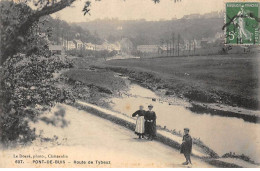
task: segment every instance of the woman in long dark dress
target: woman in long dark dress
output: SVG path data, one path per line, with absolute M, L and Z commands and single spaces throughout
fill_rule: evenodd
M 145 110 L 143 110 L 143 106 L 141 105 L 139 109 L 140 110 L 137 110 L 134 114 L 133 112 L 132 117 L 136 117 L 137 115 L 136 125 L 135 132 L 139 137 L 139 139 L 144 138 L 145 128 L 145 119 L 144 121 Z
M 153 107 L 154 106 L 150 105 L 148 107 L 149 110 L 145 113 L 145 129 L 148 136 L 148 139 L 152 141 L 156 135 L 156 115 L 154 111 L 152 111 Z

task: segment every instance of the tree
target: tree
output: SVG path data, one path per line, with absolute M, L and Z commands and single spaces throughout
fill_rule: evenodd
M 34 1 L 34 4 L 37 10 L 33 10 L 26 4 L 32 2 L 32 0 L 27 0 L 20 3 L 15 3 L 11 1 L 5 1 L 1 2 L 0 10 L 1 12 L 1 42 L 5 42 L 1 47 L 1 64 L 10 56 L 15 55 L 23 44 L 26 36 L 27 36 L 30 29 L 36 21 L 37 23 L 41 17 L 54 13 L 63 9 L 66 7 L 71 5 L 75 0 L 60 0 L 55 1 L 47 0 L 42 0 Z M 7 34 L 4 33 L 9 33 Z
M 52 14 L 72 5 L 76 0 L 15 0 L 15 4 L 13 0 L 5 0 L 1 2 L 0 10 L 1 12 L 1 43 L 4 42 L 1 46 L 1 55 L 0 53 L 1 64 L 6 60 L 8 56 L 12 56 L 19 52 L 20 47 L 24 42 L 24 38 L 27 36 L 28 32 L 35 22 L 38 22 L 41 17 Z M 82 10 L 85 16 L 87 14 L 90 12 L 91 2 L 87 0 Z M 26 4 L 33 3 L 36 9 L 37 10 L 33 10 Z M 161 0 L 150 0 L 158 4 Z M 173 2 L 181 2 L 181 0 L 176 0 Z M 8 32 L 8 35 L 4 34 Z
M 1 83 L 1 88 L 4 92 L 0 94 L 1 108 L 2 112 L 0 115 L 0 140 L 5 145 L 9 145 L 13 142 L 18 143 L 28 143 L 35 139 L 35 132 L 28 126 L 29 120 L 34 122 L 38 121 L 40 114 L 48 110 L 58 102 L 64 102 L 69 103 L 73 101 L 73 99 L 68 90 L 59 88 L 55 86 L 60 78 L 55 78 L 54 73 L 58 72 L 62 69 L 72 67 L 71 63 L 58 57 L 59 56 L 48 57 L 37 55 L 24 56 L 24 55 L 19 54 L 7 59 L 3 66 L 3 71 Z
M 61 59 L 56 56 L 51 57 L 49 56 L 47 44 L 44 38 L 40 33 L 40 26 L 43 22 L 39 16 L 46 14 L 47 7 L 44 7 L 40 10 L 35 12 L 24 3 L 18 3 L 18 4 L 8 1 L 0 1 L 1 15 L 1 46 L 2 68 L 0 69 L 1 75 L 0 80 L 1 84 L 0 89 L 0 141 L 5 145 L 9 145 L 13 143 L 24 143 L 31 142 L 35 137 L 34 131 L 29 126 L 29 121 L 37 121 L 41 113 L 51 108 L 56 102 L 66 102 L 67 98 L 73 100 L 72 96 L 70 96 L 67 90 L 57 88 L 56 83 L 58 78 L 54 78 L 54 73 L 63 68 L 67 68 L 73 66 L 65 59 Z M 23 55 L 19 52 L 23 52 L 27 55 Z M 44 12 L 44 14 L 39 12 L 39 11 Z
M 39 24 L 45 21 L 40 21 L 43 17 L 61 10 L 71 5 L 76 0 L 20 0 L 15 2 L 11 0 L 5 0 L 0 2 L 0 8 L 1 22 L 0 26 L 1 32 L 0 37 L 1 43 L 0 56 L 2 67 L 0 70 L 1 74 L 0 80 L 1 84 L 0 90 L 0 141 L 8 145 L 12 142 L 21 142 L 25 143 L 34 139 L 35 135 L 34 130 L 31 130 L 28 124 L 30 119 L 32 121 L 37 121 L 41 113 L 48 110 L 57 102 L 65 102 L 70 103 L 74 100 L 69 91 L 54 86 L 59 78 L 55 78 L 54 74 L 64 68 L 68 68 L 72 66 L 70 62 L 57 56 L 49 56 L 46 44 L 43 37 L 39 36 Z M 83 11 L 84 15 L 90 12 L 91 1 L 86 1 Z M 34 10 L 27 5 L 32 2 L 36 9 Z M 157 4 L 160 0 L 152 0 Z M 25 55 L 20 53 L 25 51 Z

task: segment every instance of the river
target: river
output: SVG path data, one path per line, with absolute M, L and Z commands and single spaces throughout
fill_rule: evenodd
M 178 103 L 169 105 L 169 102 L 163 100 L 150 90 L 130 82 L 129 90 L 120 97 L 113 98 L 112 100 L 111 107 L 116 111 L 130 115 L 138 109 L 140 105 L 144 105 L 146 110 L 149 104 L 153 104 L 157 117 L 157 124 L 166 127 L 171 130 L 182 131 L 184 127 L 190 128 L 190 134 L 194 137 L 199 138 L 209 147 L 221 156 L 228 152 L 234 152 L 237 154 L 245 154 L 257 162 L 260 162 L 260 124 L 258 124 L 247 122 L 242 119 L 231 117 L 227 117 L 205 114 L 196 114 L 187 109 Z

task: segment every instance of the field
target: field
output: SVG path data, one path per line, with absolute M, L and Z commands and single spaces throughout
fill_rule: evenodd
M 123 85 L 124 87 L 124 81 L 119 78 L 115 78 L 113 74 L 114 73 L 102 71 L 90 71 L 83 69 L 72 69 L 68 71 L 63 74 L 72 80 L 77 81 L 79 81 L 84 84 L 90 86 L 94 86 L 103 89 L 104 91 L 109 93 L 112 94 L 112 92 L 117 91 L 122 88 Z
M 114 77 L 114 73 L 113 72 L 109 72 L 104 69 L 100 69 L 96 70 L 91 68 L 88 64 L 93 64 L 92 62 L 83 60 L 79 58 L 74 61 L 74 68 L 66 71 L 62 74 L 69 79 L 66 82 L 66 86 L 70 86 L 71 92 L 75 98 L 83 100 L 91 103 L 94 104 L 105 107 L 108 107 L 106 100 L 110 98 L 110 96 L 114 96 L 116 94 L 121 90 L 127 88 L 125 81 L 121 78 Z
M 129 76 L 142 84 L 154 89 L 167 89 L 166 95 L 175 95 L 186 98 L 193 101 L 215 103 L 219 103 L 251 109 L 259 109 L 259 100 L 258 96 L 259 88 L 258 82 L 260 61 L 259 57 L 256 55 L 238 54 L 240 55 L 204 56 L 156 58 L 136 59 L 118 60 L 105 61 L 102 65 L 114 71 L 122 73 Z

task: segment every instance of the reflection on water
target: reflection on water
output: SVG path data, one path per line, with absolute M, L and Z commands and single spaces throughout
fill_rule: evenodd
M 113 98 L 112 101 L 113 102 L 112 106 L 114 110 L 130 115 L 138 109 L 139 105 L 144 105 L 146 109 L 149 104 L 154 104 L 154 110 L 157 115 L 157 124 L 163 126 L 167 126 L 167 128 L 173 130 L 182 131 L 184 127 L 189 127 L 191 131 L 191 135 L 197 138 L 199 138 L 212 149 L 220 155 L 231 151 L 240 154 L 244 154 L 249 156 L 255 161 L 259 162 L 260 146 L 260 124 L 246 122 L 241 119 L 218 116 L 214 116 L 206 114 L 198 115 L 193 113 L 189 110 L 182 106 L 178 105 L 171 105 L 167 102 L 163 102 L 157 99 L 160 98 L 156 94 L 149 90 L 144 88 L 137 85 L 132 84 L 129 91 L 127 95 L 122 96 L 122 98 Z M 154 97 L 158 100 L 154 101 L 153 101 Z

